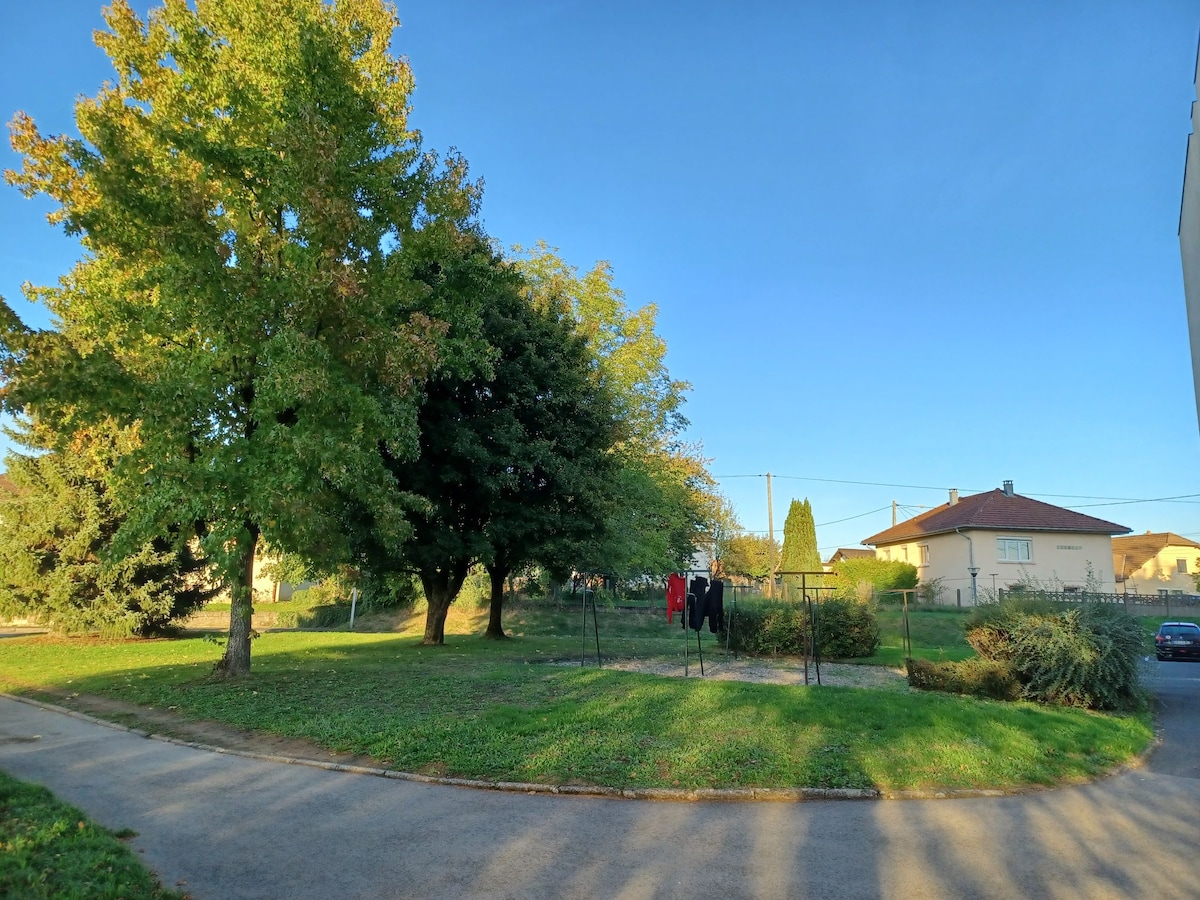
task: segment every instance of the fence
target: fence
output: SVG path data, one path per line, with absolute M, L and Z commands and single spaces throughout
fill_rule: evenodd
M 1195 616 L 1200 614 L 1200 595 L 1190 594 L 1158 595 L 1125 594 L 1086 592 L 1020 591 L 1001 588 L 998 592 L 1000 599 L 1015 595 L 1047 600 L 1052 602 L 1073 604 L 1098 603 L 1120 604 L 1133 616 L 1171 617 L 1179 615 Z

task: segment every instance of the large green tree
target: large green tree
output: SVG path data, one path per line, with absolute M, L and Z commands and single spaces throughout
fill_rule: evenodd
M 6 366 L 6 403 L 61 427 L 109 416 L 139 427 L 140 442 L 116 465 L 114 485 L 131 503 L 121 536 L 127 547 L 191 522 L 232 590 L 231 634 L 219 670 L 233 676 L 250 671 L 251 570 L 260 536 L 273 547 L 333 564 L 348 557 L 352 546 L 339 513 L 348 495 L 369 509 L 377 538 L 397 552 L 408 535 L 405 513 L 414 501 L 383 463 L 416 452 L 419 391 L 429 373 L 450 363 L 467 364 L 478 344 L 472 308 L 440 303 L 463 296 L 430 290 L 440 261 L 468 239 L 476 197 L 458 157 L 440 164 L 408 126 L 412 72 L 388 50 L 398 19 L 384 0 L 170 0 L 141 21 L 124 0 L 114 0 L 95 39 L 116 68 L 116 81 L 75 106 L 80 138 L 44 135 L 22 114 L 11 123 L 13 146 L 25 163 L 7 178 L 29 195 L 45 194 L 58 205 L 50 218 L 82 241 L 86 255 L 58 286 L 29 292 L 58 318 L 56 332 L 18 334 Z
M 403 560 L 421 579 L 428 605 L 424 644 L 442 644 L 447 613 L 473 563 L 482 562 L 490 574 L 492 606 L 487 636 L 502 638 L 503 582 L 515 568 L 537 562 L 558 571 L 569 570 L 586 540 L 605 525 L 602 500 L 614 462 L 610 454 L 615 426 L 611 397 L 599 382 L 589 349 L 560 310 L 533 306 L 518 272 L 498 258 L 485 261 L 482 248 L 472 259 L 447 267 L 445 289 L 471 291 L 480 301 L 484 330 L 492 352 L 487 365 L 470 374 L 446 374 L 430 380 L 419 414 L 421 455 L 409 460 L 388 459 L 397 481 L 420 496 L 425 506 L 411 515 L 414 533 L 404 550 Z M 380 557 L 378 547 L 368 557 L 372 572 L 397 561 Z
M 803 502 L 792 499 L 784 526 L 784 535 L 779 568 L 780 572 L 822 572 L 822 566 L 811 505 L 807 497 Z M 799 590 L 802 583 L 801 577 L 784 575 L 784 584 L 789 588 L 788 595 Z M 803 578 L 803 583 L 807 585 L 820 585 L 821 578 Z
M 689 384 L 671 378 L 666 363 L 666 342 L 656 331 L 657 310 L 653 303 L 631 310 L 622 291 L 616 286 L 611 266 L 604 261 L 582 274 L 542 242 L 533 248 L 521 251 L 516 262 L 528 282 L 534 302 L 544 308 L 555 306 L 564 309 L 596 358 L 601 382 L 615 399 L 618 423 L 613 480 L 605 495 L 608 527 L 596 534 L 583 558 L 587 570 L 620 576 L 655 575 L 685 567 L 698 546 L 704 543 L 718 502 L 715 486 L 699 448 L 682 442 L 680 435 L 688 423 L 681 411 Z
M 125 518 L 107 485 L 109 467 L 121 444 L 136 438 L 105 427 L 79 430 L 64 449 L 46 450 L 47 442 L 30 426 L 13 433 L 30 452 L 9 452 L 4 461 L 8 469 L 4 489 L 0 491 L 0 615 L 39 622 L 63 633 L 99 631 L 112 637 L 158 633 L 211 598 L 216 593 L 186 529 L 160 536 L 124 554 L 110 554 L 111 540 Z
M 757 535 L 749 533 L 738 533 L 726 539 L 724 553 L 722 560 L 724 571 L 731 575 L 748 577 L 756 579 L 765 579 L 771 574 L 772 561 L 779 557 L 779 546 L 766 535 Z

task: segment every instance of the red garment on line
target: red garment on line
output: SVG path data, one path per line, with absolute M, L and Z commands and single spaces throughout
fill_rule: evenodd
M 672 572 L 668 577 L 666 592 L 667 606 L 667 617 L 668 623 L 672 622 L 674 612 L 684 612 L 686 604 L 686 583 L 684 577 Z

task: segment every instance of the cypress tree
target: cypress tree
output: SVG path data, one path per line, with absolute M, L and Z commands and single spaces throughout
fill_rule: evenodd
M 815 526 L 810 502 L 807 498 L 802 502 L 792 499 L 784 527 L 784 538 L 781 556 L 780 571 L 821 571 L 821 560 L 817 545 Z M 801 576 L 784 576 L 785 597 L 800 599 L 799 592 L 802 582 Z M 808 577 L 803 582 L 809 586 L 819 585 L 820 578 Z

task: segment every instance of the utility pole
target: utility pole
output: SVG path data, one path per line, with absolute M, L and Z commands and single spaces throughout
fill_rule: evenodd
M 768 589 L 768 598 L 774 599 L 774 584 L 776 563 L 773 521 L 772 500 L 772 477 L 770 472 L 766 472 L 768 517 L 770 548 L 770 571 Z
M 892 525 L 893 527 L 897 525 L 897 501 L 893 500 L 892 503 Z

